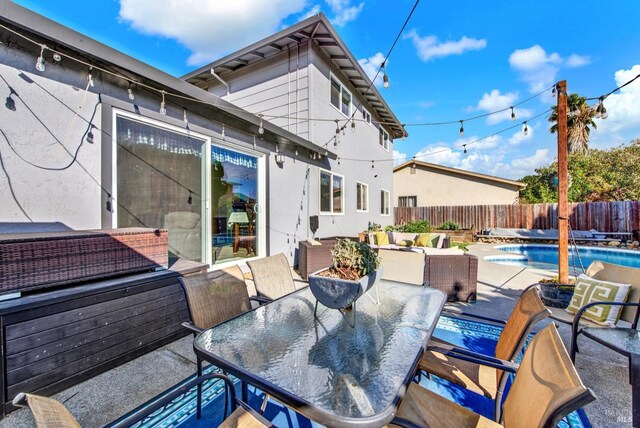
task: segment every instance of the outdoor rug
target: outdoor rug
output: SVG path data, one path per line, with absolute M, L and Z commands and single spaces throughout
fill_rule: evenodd
M 208 381 L 203 388 L 203 411 L 202 418 L 198 420 L 195 415 L 196 407 L 196 393 L 195 389 L 177 398 L 168 405 L 132 427 L 139 428 L 169 428 L 174 427 L 187 428 L 214 427 L 223 421 L 224 399 L 224 387 L 222 381 Z M 493 354 L 501 328 L 490 324 L 442 316 L 435 331 L 435 336 L 471 350 L 487 354 Z M 489 418 L 493 418 L 493 405 L 491 401 L 448 382 L 435 377 L 430 380 L 422 375 L 421 384 L 435 392 Z M 270 400 L 263 415 L 277 426 L 284 428 L 297 428 L 318 427 L 319 425 L 296 413 L 274 400 Z M 564 428 L 592 427 L 582 409 L 567 416 L 558 426 Z M 262 402 L 263 392 L 249 387 L 249 404 L 257 410 Z M 211 366 L 205 369 L 205 373 L 217 369 Z M 149 402 L 162 398 L 169 390 Z M 192 378 L 189 378 L 175 386 L 178 387 Z M 236 390 L 240 389 L 238 384 Z

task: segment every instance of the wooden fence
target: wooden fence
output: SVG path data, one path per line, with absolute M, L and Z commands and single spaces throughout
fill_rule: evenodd
M 396 225 L 405 223 L 409 221 L 417 221 L 428 220 L 432 226 L 436 227 L 447 221 L 452 221 L 460 224 L 462 228 L 473 228 L 477 231 L 498 227 L 502 228 L 557 229 L 557 204 L 542 204 L 504 205 L 447 206 L 403 208 L 394 207 L 394 220 Z M 604 232 L 630 232 L 634 229 L 640 229 L 640 201 L 619 201 L 615 202 L 569 203 L 570 225 L 575 230 L 587 230 L 594 229 Z

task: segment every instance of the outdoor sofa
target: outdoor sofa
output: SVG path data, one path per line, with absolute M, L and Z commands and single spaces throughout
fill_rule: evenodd
M 368 243 L 374 249 L 381 249 L 402 250 L 423 253 L 430 255 L 460 255 L 464 254 L 463 250 L 456 248 L 450 248 L 450 239 L 443 233 L 420 234 L 416 233 L 388 232 L 372 232 L 368 234 Z M 430 246 L 417 246 L 420 235 L 430 235 L 433 239 Z M 380 241 L 381 233 L 387 237 L 386 241 Z M 434 240 L 437 236 L 437 241 Z

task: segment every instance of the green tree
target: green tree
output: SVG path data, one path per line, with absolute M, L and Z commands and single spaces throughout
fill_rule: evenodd
M 640 200 L 640 139 L 636 139 L 627 145 L 604 150 L 591 149 L 586 153 L 577 153 L 569 154 L 568 161 L 568 167 L 570 178 L 570 184 L 568 198 L 570 202 L 584 202 L 630 200 Z M 519 180 L 527 185 L 526 189 L 520 190 L 520 203 L 552 203 L 557 202 L 557 161 L 549 165 L 541 167 L 535 170 L 535 174 L 523 177 Z
M 593 119 L 596 113 L 595 109 L 588 105 L 586 98 L 582 97 L 577 94 L 570 94 L 567 98 L 568 153 L 587 153 L 589 138 L 591 128 L 596 129 L 597 126 Z M 551 133 L 557 133 L 557 106 L 553 106 L 548 121 L 552 124 L 550 128 Z

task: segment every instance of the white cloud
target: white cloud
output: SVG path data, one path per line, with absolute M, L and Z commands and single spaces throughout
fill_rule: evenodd
M 502 141 L 502 137 L 499 135 L 491 135 L 493 136 L 486 137 L 481 140 L 478 139 L 481 137 L 475 136 L 470 136 L 467 138 L 458 139 L 453 145 L 459 148 L 464 151 L 464 147 L 460 148 L 462 145 L 467 144 L 467 152 L 488 149 L 497 147 Z
M 549 149 L 538 149 L 532 156 L 513 159 L 507 164 L 501 164 L 497 170 L 498 173 L 505 177 L 515 179 L 521 178 L 526 175 L 530 175 L 534 173 L 534 169 L 551 162 L 552 158 L 549 153 Z
M 640 121 L 638 121 L 638 113 L 640 110 L 640 78 L 605 99 L 604 105 L 608 113 L 608 119 L 595 119 L 598 128 L 591 131 L 592 142 L 591 146 L 600 148 L 609 147 L 623 143 L 628 143 L 631 139 L 640 137 Z M 629 81 L 640 74 L 640 64 L 636 64 L 627 70 L 623 69 L 615 72 L 615 86 L 618 87 Z
M 507 108 L 515 104 L 518 98 L 518 93 L 506 92 L 508 93 L 501 94 L 499 90 L 495 89 L 488 93 L 484 93 L 477 105 L 475 109 L 486 112 L 491 112 Z M 495 124 L 507 120 L 511 120 L 511 111 L 510 109 L 500 113 L 493 114 L 487 117 L 487 124 Z M 518 120 L 524 119 L 532 116 L 531 110 L 519 107 L 518 107 L 513 110 Z
M 583 56 L 575 54 L 571 54 L 567 59 L 566 64 L 569 67 L 579 67 L 587 65 L 591 63 L 591 58 L 588 56 Z
M 359 63 L 369 78 L 369 79 L 373 80 L 378 72 L 378 75 L 374 83 L 378 86 L 383 85 L 383 73 L 381 70 L 379 74 L 378 71 L 384 60 L 384 56 L 380 51 L 374 55 L 368 58 L 363 58 L 358 60 Z M 389 63 L 387 60 L 387 65 Z
M 435 104 L 435 102 L 433 101 L 419 101 L 418 103 L 418 107 L 425 109 L 433 107 Z
M 303 20 L 311 17 L 320 13 L 321 11 L 321 6 L 316 4 L 317 5 L 313 5 L 307 12 L 302 15 L 300 19 Z
M 418 151 L 415 155 L 416 159 L 431 163 L 453 167 L 459 167 L 462 156 L 462 151 L 451 150 L 451 147 L 445 143 L 440 142 L 433 145 L 427 146 Z
M 405 162 L 407 157 L 407 154 L 396 150 L 393 150 L 393 162 L 394 166 L 401 164 Z
M 566 61 L 556 52 L 548 53 L 539 45 L 533 45 L 532 47 L 524 49 L 517 49 L 509 56 L 509 63 L 512 68 L 519 72 L 521 79 L 529 85 L 529 92 L 539 92 L 556 82 L 556 77 L 561 67 L 578 67 L 586 65 L 591 62 L 590 57 L 571 54 Z
M 453 55 L 460 55 L 467 51 L 476 50 L 480 50 L 486 47 L 487 43 L 485 39 L 476 39 L 463 36 L 460 40 L 456 41 L 439 42 L 436 36 L 429 36 L 421 37 L 414 28 L 405 35 L 403 39 L 411 39 L 420 59 L 425 62 L 435 58 Z
M 250 44 L 277 31 L 286 17 L 303 12 L 307 5 L 306 0 L 236 0 L 228 2 L 192 0 L 175 1 L 171 0 L 120 0 L 119 19 L 129 23 L 136 30 L 142 33 L 174 39 L 192 51 L 187 63 L 193 66 L 202 65 L 216 58 Z
M 350 0 L 325 0 L 329 6 L 334 15 L 331 19 L 331 22 L 336 26 L 342 27 L 347 23 L 356 19 L 363 9 L 365 4 L 364 2 L 353 6 L 350 4 Z

